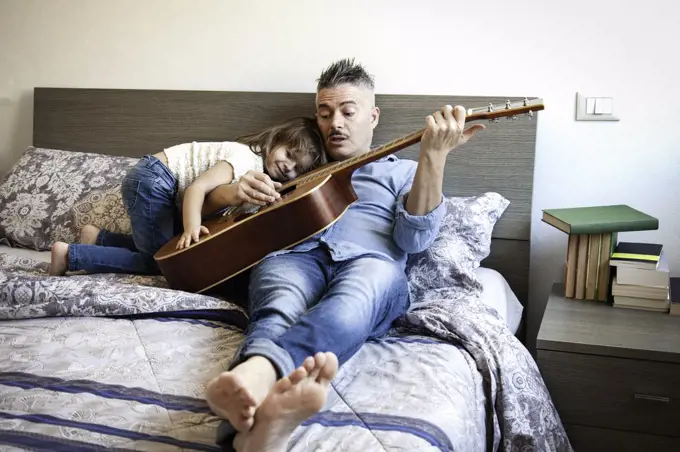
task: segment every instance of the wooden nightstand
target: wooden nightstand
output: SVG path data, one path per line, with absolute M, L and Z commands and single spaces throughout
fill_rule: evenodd
M 615 308 L 602 302 L 565 299 L 563 285 L 554 284 L 537 338 L 537 361 L 545 382 L 566 429 L 575 451 L 641 451 L 645 452 L 680 451 L 680 318 L 661 313 Z

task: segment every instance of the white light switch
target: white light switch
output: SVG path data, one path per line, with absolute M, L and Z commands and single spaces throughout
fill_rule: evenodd
M 586 109 L 585 113 L 590 115 L 595 114 L 596 102 L 597 98 L 591 97 L 587 98 L 586 99 Z
M 595 98 L 595 107 L 594 114 L 607 115 L 612 115 L 612 98 L 603 97 L 601 98 Z
M 576 120 L 583 121 L 619 121 L 619 118 L 614 115 L 613 108 L 613 97 L 587 97 L 577 92 L 576 113 Z
M 594 113 L 597 114 L 603 114 L 605 113 L 604 108 L 604 98 L 595 98 L 595 109 Z

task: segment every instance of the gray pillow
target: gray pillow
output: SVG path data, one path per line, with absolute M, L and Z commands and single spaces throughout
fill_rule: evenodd
M 464 197 L 450 197 L 445 199 L 447 212 L 443 220 L 439 235 L 427 250 L 410 256 L 406 268 L 412 300 L 419 300 L 425 291 L 455 287 L 472 292 L 481 292 L 482 288 L 481 283 L 475 272 L 482 260 L 489 256 L 493 229 L 510 202 L 498 193 L 489 192 L 478 196 Z
M 28 147 L 0 185 L 0 242 L 12 246 L 29 248 L 37 250 L 48 250 L 54 241 L 76 242 L 83 224 L 90 224 L 116 232 L 130 233 L 130 224 L 123 205 L 120 190 L 120 184 L 127 170 L 137 162 L 136 158 Z

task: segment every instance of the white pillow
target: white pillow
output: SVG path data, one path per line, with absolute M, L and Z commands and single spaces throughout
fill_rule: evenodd
M 480 298 L 481 301 L 496 310 L 500 316 L 506 323 L 514 335 L 517 331 L 522 318 L 523 307 L 512 290 L 504 277 L 498 272 L 492 269 L 482 267 L 478 267 L 474 271 L 482 283 L 483 289 Z

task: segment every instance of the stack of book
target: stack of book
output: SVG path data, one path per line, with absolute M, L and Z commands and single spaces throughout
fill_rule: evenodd
M 663 251 L 663 246 L 659 244 L 645 243 L 620 242 L 616 247 L 611 257 L 610 265 L 616 268 L 612 286 L 613 306 L 622 308 L 646 310 L 651 311 L 668 312 L 670 307 L 670 276 L 668 263 Z
M 658 219 L 625 205 L 610 205 L 604 206 L 581 207 L 543 210 L 542 221 L 568 234 L 568 243 L 566 255 L 565 284 L 565 297 L 570 298 L 603 301 L 608 301 L 611 293 L 611 285 L 610 258 L 618 242 L 618 233 L 632 231 L 657 230 L 659 225 Z

